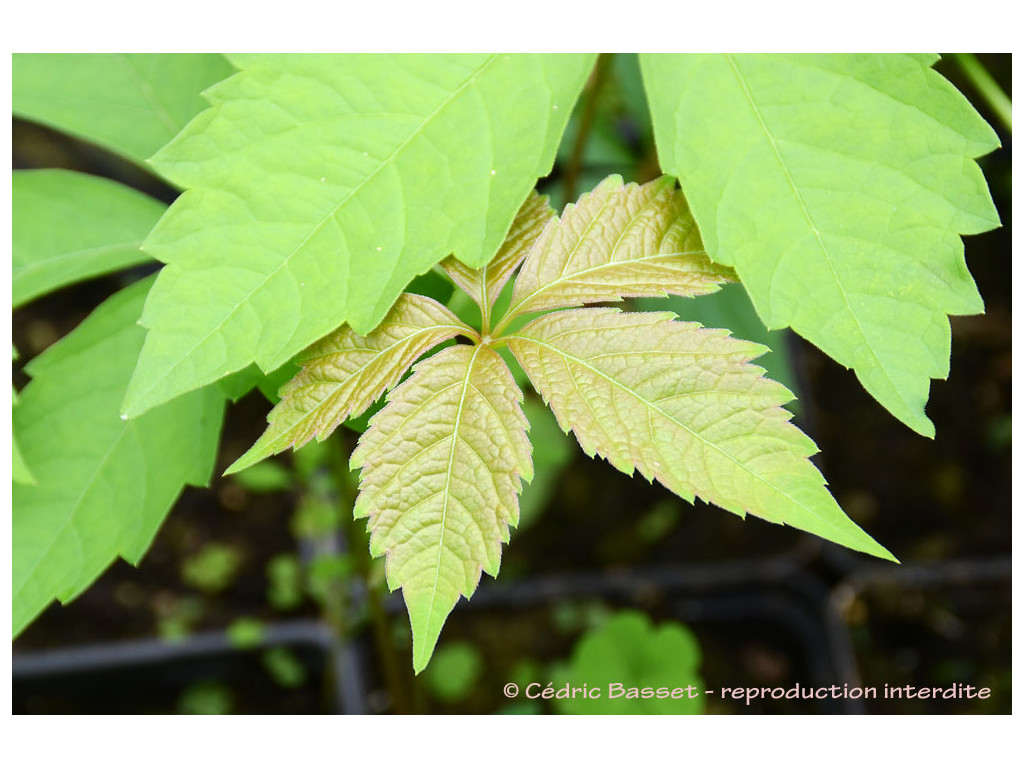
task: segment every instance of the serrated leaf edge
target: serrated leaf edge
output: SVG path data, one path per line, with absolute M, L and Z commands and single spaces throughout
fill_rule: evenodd
M 302 368 L 281 390 L 281 400 L 268 415 L 268 427 L 255 444 L 225 470 L 224 474 L 228 475 L 242 470 L 272 455 L 280 453 L 290 447 L 298 448 L 307 443 L 310 437 L 300 443 L 294 435 L 297 427 L 316 417 L 320 408 L 330 401 L 338 391 L 364 374 L 366 369 L 400 347 L 414 346 L 413 342 L 420 337 L 433 337 L 432 343 L 419 354 L 424 354 L 438 345 L 459 335 L 468 335 L 473 338 L 478 338 L 476 331 L 461 321 L 443 305 L 428 297 L 405 293 L 396 302 L 396 307 L 404 300 L 415 302 L 423 301 L 450 317 L 450 323 L 424 326 L 376 353 L 370 361 L 333 387 L 330 395 L 324 398 L 313 408 L 305 412 L 298 421 L 290 425 L 286 431 L 274 437 L 269 437 L 272 433 L 275 415 L 283 412 L 289 396 L 310 367 L 308 363 L 344 353 L 344 348 L 313 354 L 314 350 L 332 336 L 347 331 L 355 334 L 347 324 L 314 344 L 296 358 Z M 330 426 L 317 429 L 315 436 L 321 443 L 345 420 L 359 416 L 383 393 L 392 389 L 415 362 L 411 360 L 393 379 L 379 383 L 370 390 L 374 392 L 363 407 L 356 409 L 347 406 Z M 377 328 L 389 323 L 387 316 Z M 376 330 L 359 337 L 371 337 Z
M 545 347 L 563 358 L 569 359 L 582 367 L 591 371 L 645 406 L 658 412 L 663 418 L 677 425 L 706 447 L 709 447 L 731 462 L 742 471 L 750 474 L 770 488 L 820 520 L 825 527 L 830 528 L 834 527 L 833 523 L 820 517 L 816 511 L 801 503 L 786 491 L 780 488 L 774 483 L 765 478 L 759 473 L 745 465 L 720 446 L 707 440 L 684 423 L 679 421 L 653 403 L 648 401 L 638 393 L 594 366 L 590 365 L 587 361 L 542 340 L 525 335 L 534 324 L 549 319 L 552 315 L 548 315 L 531 322 L 517 333 L 504 337 L 509 340 L 513 354 L 515 354 L 515 349 L 511 342 L 520 341 Z M 865 551 L 893 561 L 898 562 L 894 556 L 865 533 L 865 535 L 877 549 Z M 625 314 L 654 314 L 663 316 L 668 322 L 676 322 L 674 313 L 667 312 L 663 313 L 621 313 Z M 671 488 L 660 473 L 656 469 L 651 475 L 667 487 Z M 761 351 L 746 359 L 746 363 L 758 356 L 766 350 L 763 346 L 748 342 Z M 743 513 L 750 513 L 773 522 L 786 524 L 782 521 L 774 520 L 745 508 Z M 531 377 L 531 382 L 543 395 L 543 391 Z M 608 308 L 606 311 L 619 313 L 618 308 Z M 570 425 L 572 431 L 579 437 L 575 425 Z M 578 312 L 587 310 L 571 309 L 563 312 Z M 576 389 L 581 396 L 585 395 L 585 390 Z M 759 378 L 764 379 L 764 372 L 762 368 Z M 717 506 L 717 502 L 711 499 L 706 500 Z M 636 468 L 636 463 L 632 461 L 634 471 Z M 548 399 L 545 395 L 545 402 L 548 403 Z M 779 409 L 785 411 L 780 404 Z M 742 518 L 746 514 L 740 514 Z M 646 475 L 641 468 L 642 474 Z
M 486 348 L 493 356 L 514 395 L 515 406 L 525 427 L 524 440 L 529 452 L 524 463 L 511 471 L 513 486 L 513 517 L 501 520 L 506 528 L 501 537 L 501 544 L 508 543 L 508 529 L 517 523 L 519 499 L 523 481 L 530 482 L 533 476 L 532 447 L 528 437 L 529 423 L 522 411 L 523 393 L 514 380 L 507 364 L 490 344 L 476 344 L 461 381 L 454 382 L 448 386 L 461 386 L 458 408 L 451 432 L 452 444 L 445 471 L 444 504 L 440 525 L 441 534 L 437 546 L 438 554 L 428 609 L 424 615 L 429 628 L 439 590 L 441 560 L 444 552 L 444 538 L 455 455 L 460 442 L 459 433 L 467 395 L 473 385 L 471 381 L 478 357 Z M 413 667 L 417 675 L 426 667 L 436 645 L 437 637 L 424 639 L 413 625 Z M 376 496 L 367 502 L 361 487 L 352 515 L 357 519 L 367 518 L 367 527 L 372 533 L 375 519 L 380 512 L 381 502 Z M 396 581 L 387 567 L 395 546 L 374 545 L 371 538 L 371 553 L 374 557 L 385 556 L 387 582 L 390 589 L 404 588 L 403 584 Z M 494 564 L 477 563 L 477 580 L 473 588 L 461 593 L 468 599 L 475 592 L 482 571 L 496 577 L 500 564 L 500 543 L 498 559 Z M 362 437 L 350 459 L 351 469 L 363 469 L 369 461 Z M 480 393 L 511 438 L 510 426 L 495 409 L 486 395 Z M 409 379 L 389 395 L 389 407 L 393 398 L 400 395 L 401 389 L 413 380 Z M 371 429 L 377 420 L 386 414 L 384 409 L 371 419 Z M 447 616 L 436 630 L 439 636 Z M 428 364 L 432 358 L 427 358 L 416 365 Z

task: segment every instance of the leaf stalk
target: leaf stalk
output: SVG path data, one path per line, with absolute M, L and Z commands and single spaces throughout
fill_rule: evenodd
M 582 167 L 583 153 L 596 115 L 597 97 L 603 85 L 614 54 L 608 53 L 601 53 L 598 58 L 585 94 L 579 125 L 564 176 L 564 202 L 575 200 L 578 181 Z

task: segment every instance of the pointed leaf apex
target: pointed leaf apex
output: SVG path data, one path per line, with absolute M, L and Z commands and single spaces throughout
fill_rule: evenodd
M 386 554 L 387 581 L 392 590 L 401 587 L 413 630 L 415 669 L 425 668 L 446 618 L 460 597 L 473 594 L 483 571 L 496 576 L 500 565 L 501 548 L 519 517 L 518 495 L 524 478 L 532 476 L 531 446 L 526 431 L 527 423 L 521 409 L 522 394 L 503 359 L 489 346 L 456 344 L 418 363 L 412 375 L 389 395 L 387 405 L 372 418 L 351 459 L 352 467 L 361 467 L 360 487 L 355 506 L 355 516 L 369 518 L 371 554 Z

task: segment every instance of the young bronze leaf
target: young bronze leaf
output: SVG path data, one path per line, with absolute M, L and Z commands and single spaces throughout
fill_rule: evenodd
M 281 400 L 269 414 L 267 430 L 253 446 L 228 469 L 227 473 L 237 472 L 269 456 L 293 446 L 300 447 L 316 436 L 321 441 L 342 422 L 363 412 L 386 390 L 393 386 L 416 360 L 436 345 L 461 333 L 476 334 L 444 306 L 427 297 L 407 293 L 402 295 L 379 326 L 364 337 L 345 325 L 311 346 L 296 359 L 303 369 L 280 390 Z
M 623 184 L 620 176 L 612 175 L 591 192 L 566 207 L 557 225 L 546 229 L 530 251 L 517 278 L 507 318 L 527 312 L 579 305 L 590 302 L 617 301 L 624 297 L 679 295 L 690 296 L 713 292 L 719 283 L 735 279 L 731 269 L 713 264 L 706 255 L 697 228 L 682 193 L 675 189 L 675 179 L 665 176 L 644 185 Z
M 534 385 L 553 409 L 563 430 L 572 429 L 587 455 L 599 454 L 628 475 L 638 468 L 645 478 L 656 480 L 690 502 L 695 495 L 741 516 L 748 512 L 770 521 L 793 526 L 856 550 L 891 559 L 892 555 L 875 542 L 844 514 L 824 485 L 823 477 L 807 458 L 818 450 L 812 441 L 788 421 L 791 415 L 780 406 L 793 397 L 784 386 L 762 377 L 763 370 L 748 362 L 765 351 L 765 347 L 728 337 L 728 332 L 674 320 L 673 313 L 622 313 L 615 309 L 597 308 L 551 313 L 531 322 L 509 340 L 510 347 Z
M 418 672 L 426 666 L 446 618 L 461 595 L 471 596 L 479 581 L 481 570 L 496 576 L 500 564 L 501 544 L 508 541 L 509 526 L 518 522 L 518 495 L 522 479 L 532 480 L 531 446 L 526 434 L 527 422 L 520 407 L 522 395 L 504 361 L 488 346 L 454 345 L 417 364 L 411 377 L 388 396 L 388 405 L 374 416 L 352 456 L 351 465 L 363 469 L 354 515 L 369 518 L 370 550 L 375 557 L 386 553 L 387 580 L 391 590 L 401 587 L 411 620 L 413 636 L 413 668 Z
M 533 192 L 520 209 L 501 247 L 493 259 L 484 267 L 477 269 L 470 268 L 454 257 L 447 258 L 441 265 L 454 282 L 473 298 L 486 318 L 509 278 L 521 263 L 546 226 L 557 216 L 549 204 L 548 198 Z

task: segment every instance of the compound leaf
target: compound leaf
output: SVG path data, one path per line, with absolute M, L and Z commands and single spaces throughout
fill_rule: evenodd
M 232 57 L 242 71 L 207 92 L 213 105 L 153 159 L 156 168 L 186 189 L 143 246 L 165 264 L 141 320 L 150 332 L 124 405 L 124 414 L 133 417 L 169 398 L 222 377 L 253 362 L 268 372 L 346 321 L 359 333 L 372 331 L 411 279 L 452 253 L 470 267 L 486 264 L 498 249 L 514 217 L 539 176 L 549 172 L 566 119 L 594 59 L 591 55 L 260 55 Z
M 15 308 L 41 295 L 78 281 L 150 260 L 140 249 L 143 240 L 167 208 L 162 203 L 129 187 L 100 177 L 64 170 L 14 171 L 12 182 L 13 263 L 12 302 Z
M 695 495 L 741 516 L 748 512 L 772 522 L 790 525 L 859 551 L 893 559 L 843 513 L 825 487 L 823 478 L 807 457 L 818 450 L 812 441 L 789 422 L 790 414 L 780 406 L 793 397 L 784 386 L 762 377 L 764 370 L 748 362 L 765 351 L 762 346 L 728 337 L 728 331 L 702 328 L 698 324 L 675 321 L 672 313 L 622 313 L 615 309 L 595 308 L 556 312 L 536 319 L 508 339 L 510 347 L 535 387 L 550 405 L 564 431 L 573 430 L 586 454 L 604 456 L 619 470 L 631 475 L 636 468 L 647 480 L 656 479 L 682 498 L 693 501 Z
M 269 427 L 256 443 L 228 469 L 226 474 L 236 472 L 288 447 L 300 447 L 316 436 L 321 441 L 343 421 L 361 414 L 386 390 L 394 386 L 410 366 L 422 355 L 440 343 L 461 334 L 477 335 L 474 330 L 465 325 L 447 308 L 430 298 L 408 293 L 402 295 L 380 325 L 364 337 L 346 325 L 310 347 L 295 360 L 303 368 L 280 392 L 281 399 L 268 416 Z
M 626 296 L 665 296 L 669 294 L 691 296 L 715 291 L 720 282 L 732 279 L 732 271 L 712 264 L 704 251 L 699 232 L 682 194 L 676 191 L 674 178 L 662 177 L 645 185 L 623 184 L 621 176 L 611 175 L 592 192 L 582 195 L 577 203 L 567 205 L 557 224 L 547 228 L 533 246 L 517 278 L 507 319 L 523 313 L 603 301 L 617 301 Z
M 175 136 L 194 116 L 207 106 L 200 94 L 205 88 L 231 75 L 232 67 L 221 54 L 115 53 L 15 53 L 12 60 L 12 94 L 14 114 L 53 127 L 102 146 L 141 164 Z
M 483 571 L 496 576 L 500 564 L 501 544 L 508 541 L 510 527 L 518 522 L 518 495 L 523 481 L 532 479 L 531 446 L 526 434 L 527 423 L 520 406 L 523 397 L 503 359 L 489 346 L 454 345 L 419 363 L 410 378 L 390 393 L 386 407 L 373 417 L 350 460 L 354 468 L 363 468 L 354 516 L 367 517 L 372 555 L 386 554 L 387 581 L 392 590 L 401 587 L 411 620 L 413 636 L 413 668 L 418 672 L 426 666 L 444 622 L 461 595 L 472 595 Z
M 119 555 L 134 563 L 142 557 L 166 514 L 185 484 L 206 485 L 213 467 L 223 412 L 223 397 L 211 388 L 188 394 L 128 424 L 120 421 L 118 408 L 146 332 L 136 323 L 152 280 L 145 280 L 121 291 L 98 308 L 80 326 L 25 367 L 33 379 L 21 393 L 12 417 L 24 456 L 37 480 L 36 486 L 14 485 L 12 532 L 13 629 L 15 636 L 55 598 L 65 603 L 86 588 Z
M 654 626 L 647 615 L 635 610 L 624 610 L 614 613 L 602 627 L 587 632 L 574 647 L 570 664 L 566 672 L 571 686 L 582 680 L 589 686 L 609 690 L 614 683 L 627 688 L 650 688 L 656 690 L 668 681 L 682 689 L 691 684 L 697 692 L 705 688 L 700 672 L 702 653 L 698 640 L 689 628 L 676 621 L 666 621 Z M 621 695 L 601 698 L 577 697 L 555 700 L 555 706 L 561 713 L 582 715 L 605 714 L 700 714 L 704 708 L 704 696 L 674 698 L 640 698 Z
M 517 214 L 503 243 L 495 257 L 485 266 L 478 268 L 469 267 L 454 257 L 445 258 L 441 265 L 454 282 L 474 300 L 486 318 L 508 280 L 522 262 L 544 229 L 557 216 L 545 197 L 533 192 Z
M 865 389 L 898 418 L 923 435 L 933 436 L 935 429 L 924 413 L 931 378 L 947 377 L 951 345 L 948 315 L 983 312 L 983 304 L 965 264 L 960 233 L 973 235 L 1000 224 L 976 158 L 999 146 L 995 133 L 951 84 L 930 68 L 936 56 L 869 55 L 657 55 L 642 55 L 644 79 L 652 109 L 661 167 L 679 176 L 712 259 L 734 267 L 768 328 L 791 327 L 845 366 L 854 368 Z

